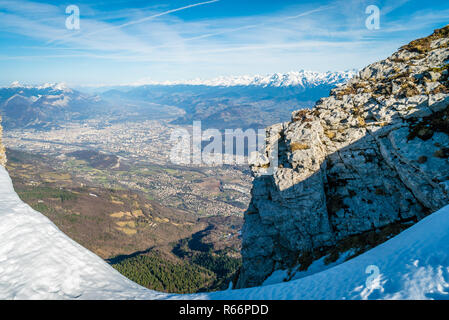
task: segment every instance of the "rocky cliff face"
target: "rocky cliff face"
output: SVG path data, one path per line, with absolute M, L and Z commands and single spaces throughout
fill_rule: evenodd
M 6 162 L 5 148 L 2 143 L 2 126 L 0 125 L 0 164 L 1 166 L 5 166 Z M 1 125 L 1 120 L 2 120 L 0 116 L 0 123 Z
M 387 59 L 368 66 L 346 84 L 333 90 L 329 97 L 319 100 L 313 109 L 294 112 L 290 122 L 275 125 L 267 129 L 267 149 L 251 167 L 255 178 L 250 207 L 246 213 L 243 231 L 243 263 L 237 287 L 259 286 L 274 270 L 297 266 L 304 271 L 314 259 L 326 256 L 326 262 L 335 261 L 341 253 L 347 251 L 355 255 L 374 246 L 449 203 L 449 87 L 448 82 L 449 30 L 449 26 L 434 32 L 431 36 L 411 42 Z M 272 176 L 263 175 L 268 165 L 268 154 L 277 145 L 279 152 L 279 167 Z

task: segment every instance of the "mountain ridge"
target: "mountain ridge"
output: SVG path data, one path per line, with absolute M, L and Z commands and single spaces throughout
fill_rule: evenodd
M 0 88 L 0 112 L 3 117 L 4 125 L 5 129 L 22 128 L 36 128 L 40 129 L 53 127 L 64 121 L 80 119 L 84 117 L 87 110 L 94 114 L 103 106 L 101 99 L 97 96 L 84 94 L 75 90 L 69 88 L 63 84 L 23 85 L 17 82 L 13 82 L 9 87 L 4 87 Z
M 278 73 L 265 76 L 222 77 L 211 80 L 199 80 L 152 83 L 139 85 L 97 88 L 98 93 L 87 94 L 68 87 L 63 83 L 48 83 L 40 85 L 25 85 L 15 81 L 8 87 L 0 88 L 0 111 L 4 116 L 6 129 L 25 127 L 44 129 L 72 120 L 87 119 L 98 115 L 116 117 L 129 120 L 131 113 L 139 114 L 139 119 L 153 117 L 158 113 L 158 117 L 172 118 L 172 125 L 191 125 L 193 121 L 201 120 L 206 127 L 222 129 L 233 128 L 263 128 L 272 123 L 286 120 L 294 109 L 309 107 L 320 97 L 326 94 L 333 88 L 347 81 L 354 75 L 352 71 L 323 73 L 303 70 L 298 72 Z
M 313 109 L 293 112 L 291 121 L 268 127 L 266 136 L 267 148 L 251 166 L 254 178 L 251 203 L 246 213 L 243 231 L 243 264 L 238 283 L 239 288 L 257 286 L 276 270 L 298 268 L 303 272 L 315 261 L 324 257 L 329 262 L 335 262 L 341 254 L 352 250 L 351 258 L 377 245 L 449 203 L 448 185 L 449 181 L 449 83 L 448 79 L 449 39 L 449 25 L 426 38 L 415 40 L 386 59 L 368 66 L 345 84 L 332 90 L 329 97 L 320 99 Z M 271 163 L 270 154 L 278 148 L 278 166 L 273 175 L 264 175 Z
M 129 86 L 143 86 L 147 85 L 164 86 L 174 86 L 181 85 L 202 86 L 224 87 L 245 86 L 276 87 L 291 87 L 298 86 L 302 87 L 311 86 L 316 86 L 324 83 L 329 84 L 338 84 L 348 80 L 356 74 L 355 70 L 341 71 L 331 72 L 333 71 L 321 72 L 305 70 L 298 71 L 292 71 L 284 73 L 278 73 L 263 75 L 251 75 L 233 76 L 223 76 L 207 80 L 196 78 L 198 79 L 171 81 L 143 81 L 132 84 Z
M 319 85 L 324 83 L 333 84 L 338 84 L 348 80 L 357 74 L 357 70 L 333 71 L 322 72 L 302 69 L 298 71 L 281 72 L 271 73 L 263 75 L 258 74 L 254 75 L 226 76 L 221 76 L 209 79 L 196 78 L 187 80 L 168 80 L 164 81 L 144 80 L 138 81 L 133 83 L 117 85 L 103 85 L 81 86 L 79 88 L 120 88 L 146 86 L 203 86 L 222 87 L 245 86 L 278 87 L 286 87 L 312 85 Z M 0 89 L 15 89 L 19 88 L 26 89 L 50 89 L 54 91 L 74 91 L 64 82 L 37 84 L 23 84 L 18 81 L 14 81 L 8 86 L 0 87 Z

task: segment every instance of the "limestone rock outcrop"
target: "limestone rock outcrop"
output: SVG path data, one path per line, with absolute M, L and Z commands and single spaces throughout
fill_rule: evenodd
M 403 226 L 412 224 L 449 203 L 449 26 L 434 31 L 431 36 L 413 41 L 385 60 L 369 65 L 347 83 L 332 90 L 330 96 L 319 100 L 313 109 L 295 111 L 290 122 L 275 125 L 267 129 L 267 149 L 251 167 L 254 178 L 251 203 L 246 213 L 243 231 L 243 264 L 236 287 L 259 286 L 273 271 L 302 265 L 304 270 L 314 258 L 333 255 L 336 247 L 348 248 L 356 236 L 359 249 L 364 246 L 365 237 L 377 237 L 379 242 L 386 227 L 389 233 L 399 232 Z M 276 146 L 278 150 L 278 165 L 273 175 L 266 175 L 268 154 Z M 371 244 L 376 241 L 365 241 Z

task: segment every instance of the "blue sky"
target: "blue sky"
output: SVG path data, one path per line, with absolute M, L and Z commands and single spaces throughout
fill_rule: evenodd
M 430 34 L 433 30 L 449 23 L 449 1 L 388 0 L 378 1 L 343 0 L 339 1 L 245 0 L 224 0 L 126 1 L 122 0 L 80 1 L 0 1 L 0 85 L 7 85 L 17 80 L 23 83 L 65 82 L 70 85 L 109 85 L 145 82 L 149 80 L 162 81 L 201 78 L 207 79 L 219 76 L 297 71 L 301 69 L 321 71 L 333 71 L 359 68 L 390 55 L 400 46 L 416 38 Z M 365 25 L 366 15 L 365 10 L 368 5 L 377 5 L 380 10 L 380 30 L 368 30 Z M 80 30 L 68 30 L 65 25 L 68 16 L 65 12 L 67 5 L 77 5 L 80 10 Z

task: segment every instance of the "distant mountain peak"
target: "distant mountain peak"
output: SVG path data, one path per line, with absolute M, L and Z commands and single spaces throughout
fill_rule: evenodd
M 159 85 L 168 86 L 181 85 L 204 86 L 224 87 L 243 86 L 277 87 L 298 87 L 315 86 L 323 84 L 336 84 L 343 83 L 350 79 L 356 75 L 356 70 L 341 71 L 335 72 L 322 72 L 303 70 L 298 71 L 293 71 L 285 73 L 278 73 L 263 75 L 222 76 L 213 79 L 205 80 L 199 78 L 190 80 L 163 81 L 161 82 L 149 80 L 140 81 L 132 84 L 133 86 L 150 85 Z
M 6 88 L 13 89 L 19 89 L 23 88 L 24 89 L 28 89 L 45 90 L 45 89 L 54 91 L 71 92 L 73 91 L 63 82 L 59 83 L 47 83 L 40 85 L 26 85 L 22 84 L 18 81 L 14 81 Z
M 18 88 L 22 87 L 22 86 L 19 81 L 14 81 L 10 84 L 9 88 Z

